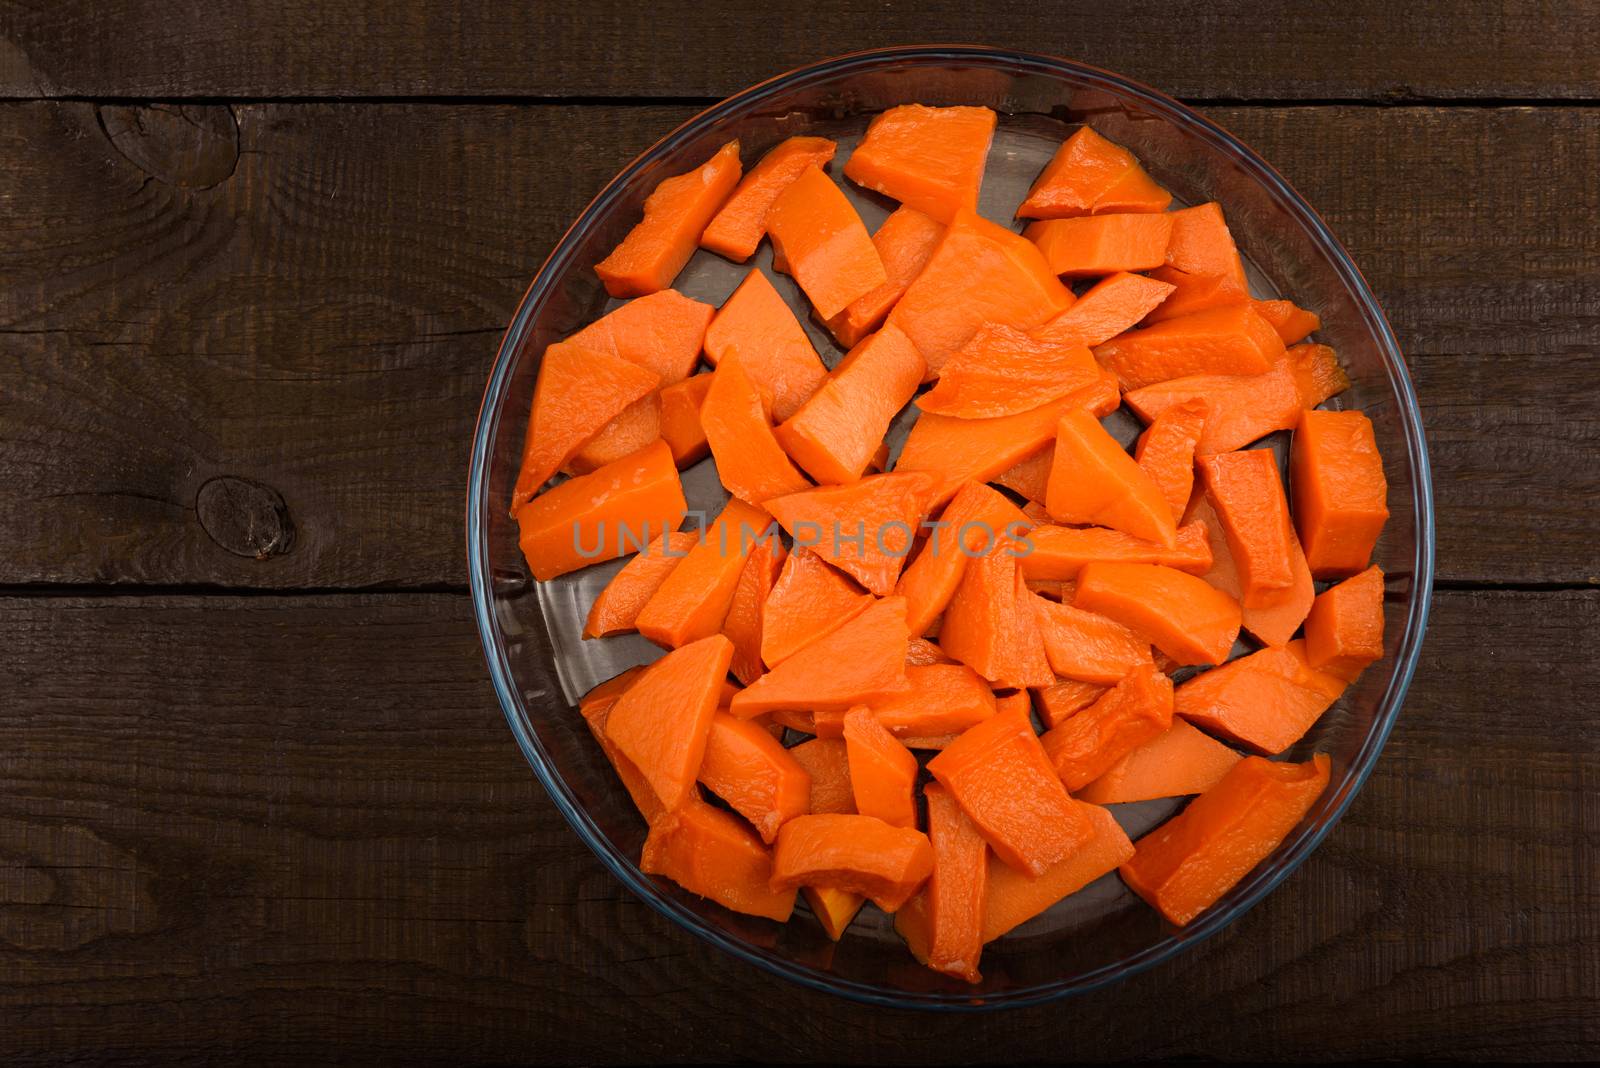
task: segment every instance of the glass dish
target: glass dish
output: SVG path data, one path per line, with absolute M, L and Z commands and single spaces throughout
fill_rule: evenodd
M 1153 90 L 1090 67 L 1060 59 L 974 47 L 912 47 L 865 52 L 826 61 L 759 84 L 696 115 L 622 170 L 585 209 L 537 273 L 499 347 L 473 440 L 467 510 L 469 570 L 475 613 L 494 686 L 516 740 L 561 813 L 609 869 L 634 893 L 677 924 L 737 957 L 807 986 L 872 1003 L 901 1007 L 984 1009 L 1033 1003 L 1101 987 L 1191 948 L 1244 913 L 1293 871 L 1330 831 L 1369 774 L 1399 712 L 1423 640 L 1435 553 L 1431 488 L 1420 412 L 1396 340 L 1358 270 L 1316 213 L 1259 157 L 1209 120 Z M 580 644 L 578 636 L 589 602 L 622 561 L 536 585 L 528 575 L 507 508 L 543 347 L 586 324 L 612 305 L 591 270 L 637 220 L 643 199 L 660 179 L 693 168 L 735 135 L 748 165 L 784 137 L 807 132 L 839 140 L 835 175 L 873 113 L 903 102 L 988 105 L 1001 114 L 980 207 L 987 216 L 1004 220 L 1061 139 L 1082 121 L 1134 151 L 1152 176 L 1184 202 L 1222 201 L 1259 297 L 1283 294 L 1322 315 L 1317 339 L 1336 347 L 1354 385 L 1331 404 L 1368 412 L 1383 452 L 1393 514 L 1374 558 L 1388 575 L 1386 659 L 1367 671 L 1289 756 L 1325 750 L 1334 761 L 1331 786 L 1282 846 L 1186 929 L 1173 929 L 1110 874 L 985 949 L 982 983 L 972 987 L 917 966 L 885 917 L 868 906 L 839 944 L 831 943 L 801 905 L 787 926 L 732 913 L 639 871 L 636 862 L 646 829 L 573 706 L 595 682 L 659 653 L 637 636 Z M 701 251 L 676 282 L 690 296 L 719 304 L 747 269 Z M 841 354 L 812 322 L 789 279 L 772 273 L 766 245 L 754 259 L 792 302 L 827 363 Z M 684 474 L 691 505 L 715 513 L 723 496 L 708 460 Z M 1170 801 L 1113 807 L 1135 838 L 1177 807 Z M 893 205 L 844 183 L 872 229 Z M 1125 416 L 1117 428 L 1128 441 L 1137 426 Z

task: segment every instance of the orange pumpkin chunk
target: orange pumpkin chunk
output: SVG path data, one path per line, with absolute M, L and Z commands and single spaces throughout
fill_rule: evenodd
M 1065 788 L 1075 793 L 1099 778 L 1131 751 L 1163 734 L 1170 726 L 1173 713 L 1173 689 L 1171 681 L 1151 663 L 1135 669 L 1091 705 L 1045 733 L 1040 740 Z
M 774 667 L 795 652 L 863 612 L 874 603 L 874 598 L 851 579 L 827 563 L 805 546 L 798 546 L 788 557 L 766 600 L 760 658 L 770 667 Z
M 753 547 L 738 580 L 722 629 L 735 647 L 730 670 L 742 685 L 749 685 L 766 670 L 761 657 L 761 646 L 764 639 L 766 615 L 765 603 L 787 557 L 787 552 L 779 540 L 767 538 L 760 541 Z
M 860 615 L 794 653 L 732 698 L 730 712 L 745 718 L 772 711 L 795 710 L 808 712 L 839 711 L 896 695 L 907 689 L 905 658 L 909 636 L 905 626 L 905 599 L 891 596 L 876 603 Z
M 773 856 L 739 819 L 695 799 L 681 808 L 668 812 L 652 823 L 639 864 L 642 872 L 665 876 L 691 892 L 714 901 L 734 911 L 785 922 L 792 912 L 795 892 L 792 888 L 775 890 L 771 886 Z
M 1164 214 L 1106 214 L 1087 217 L 1045 220 L 1031 224 L 1023 234 L 1040 247 L 1051 270 L 1059 276 L 1083 277 L 1154 269 L 1163 265 L 1172 227 L 1171 217 Z
M 940 643 L 944 651 L 999 687 L 1021 687 L 1047 685 L 1052 677 L 1038 618 L 1032 607 L 1033 594 L 1028 590 L 1018 566 L 1019 545 L 1003 538 L 986 554 L 970 559 L 946 611 L 940 630 Z
M 988 872 L 988 850 L 983 837 L 947 791 L 933 784 L 926 791 L 929 816 L 929 836 L 934 852 L 934 868 L 924 893 L 931 931 L 930 947 L 925 962 L 935 970 L 973 982 L 981 981 L 978 965 L 983 945 L 982 934 Z
M 1314 577 L 1339 578 L 1366 569 L 1377 539 L 1388 518 L 1387 484 L 1370 419 L 1362 412 L 1304 410 L 1292 444 L 1290 477 L 1294 498 L 1294 512 L 1302 546 Z
M 982 483 L 972 482 L 963 485 L 930 528 L 924 545 L 900 577 L 895 590 L 908 601 L 908 624 L 914 636 L 923 634 L 948 605 L 964 575 L 970 556 L 984 553 L 1002 538 L 1019 539 L 1031 525 L 1019 509 L 1002 495 Z
M 1274 453 L 1266 448 L 1207 457 L 1199 462 L 1209 496 L 1221 524 L 1232 558 L 1238 568 L 1244 606 L 1253 605 L 1294 584 L 1293 533 L 1288 504 Z
M 726 354 L 735 350 L 742 356 L 747 375 L 770 399 L 768 406 L 775 421 L 788 419 L 822 384 L 828 373 L 805 331 L 779 293 L 760 270 L 751 270 L 715 315 L 707 329 L 704 344 L 705 357 L 714 365 L 719 365 Z
M 663 180 L 645 201 L 642 219 L 606 258 L 595 266 L 595 271 L 612 297 L 633 297 L 646 295 L 668 288 L 693 254 L 702 232 L 741 178 L 738 140 L 726 144 L 697 170 Z
M 947 362 L 935 387 L 917 401 L 921 411 L 969 419 L 1002 417 L 1026 411 L 1093 385 L 1102 373 L 1087 347 L 1080 345 L 1059 345 L 1010 327 L 987 323 Z
M 766 219 L 775 254 L 807 295 L 818 317 L 826 320 L 889 279 L 870 237 L 856 210 L 835 183 L 817 165 L 806 168 L 774 201 Z
M 1268 646 L 1281 646 L 1289 641 L 1305 619 L 1315 596 L 1313 580 L 1297 537 L 1290 531 L 1290 549 L 1291 584 L 1285 588 L 1258 592 L 1250 604 L 1242 603 L 1243 589 L 1238 570 L 1218 516 L 1207 493 L 1196 493 L 1185 519 L 1189 526 L 1200 528 L 1209 540 L 1210 568 L 1200 573 L 1206 582 L 1241 603 L 1242 627 Z
M 1046 509 L 1059 522 L 1101 525 L 1171 548 L 1176 546 L 1176 526 L 1172 512 L 1156 483 L 1090 413 L 1077 408 L 1064 413 L 1058 424 L 1054 457 L 1046 491 Z
M 666 289 L 627 302 L 571 336 L 566 341 L 586 350 L 619 357 L 656 373 L 663 387 L 683 381 L 691 375 L 699 359 L 705 334 L 715 310 L 711 305 L 689 298 L 674 290 Z
M 833 141 L 822 137 L 796 136 L 787 139 L 773 148 L 745 175 L 700 236 L 699 245 L 737 262 L 743 263 L 755 252 L 766 230 L 769 210 L 778 196 L 810 166 L 822 167 L 833 158 L 836 146 Z
M 653 822 L 664 810 L 662 803 L 644 776 L 628 757 L 622 754 L 605 734 L 605 724 L 616 702 L 645 670 L 643 664 L 629 669 L 598 685 L 580 699 L 579 710 L 589 730 L 618 775 L 635 806 L 647 822 Z
M 1171 212 L 1172 230 L 1166 252 L 1166 267 L 1153 273 L 1154 277 L 1177 285 L 1177 291 L 1149 317 L 1152 322 L 1214 308 L 1242 305 L 1249 301 L 1249 287 L 1242 260 L 1218 204 L 1213 202 Z
M 1111 814 L 1102 808 L 1073 799 L 1072 804 L 1090 829 L 1090 836 L 1084 844 L 1064 859 L 1035 876 L 1008 866 L 992 855 L 989 859 L 982 937 L 985 943 L 993 941 L 1066 897 L 1109 873 L 1133 856 L 1134 847 Z
M 1110 687 L 1062 677 L 1049 686 L 1037 688 L 1032 691 L 1042 721 L 1047 729 L 1057 726 L 1091 705 L 1103 695 Z
M 772 888 L 778 892 L 806 885 L 849 891 L 869 898 L 886 912 L 894 912 L 921 887 L 931 873 L 934 854 L 926 836 L 915 828 L 897 827 L 867 815 L 810 815 L 790 820 L 780 829 L 773 865 Z
M 1192 575 L 1159 565 L 1104 562 L 1089 563 L 1079 572 L 1074 606 L 1110 617 L 1151 642 L 1179 664 L 1217 664 L 1225 660 L 1237 636 L 1241 620 L 1238 602 Z
M 1074 393 L 1022 413 L 988 419 L 967 419 L 922 412 L 904 443 L 895 470 L 900 471 L 924 471 L 934 476 L 936 484 L 931 504 L 946 502 L 966 482 L 987 482 L 1053 442 L 1062 413 L 1081 406 L 1082 393 Z
M 660 536 L 624 566 L 596 598 L 588 615 L 583 633 L 585 639 L 603 637 L 634 630 L 639 611 L 698 541 L 696 534 L 689 532 L 668 532 Z
M 1200 731 L 1181 718 L 1174 718 L 1166 731 L 1132 750 L 1076 795 L 1079 799 L 1097 804 L 1125 803 L 1203 793 L 1214 785 L 1242 758 L 1241 754 Z
M 842 725 L 856 810 L 863 815 L 873 816 L 895 826 L 916 828 L 917 822 L 915 788 L 918 765 L 915 756 L 882 725 L 867 707 L 856 707 L 844 716 Z
M 1134 856 L 1119 869 L 1127 885 L 1175 924 L 1183 926 L 1211 906 L 1282 842 L 1327 787 L 1331 765 L 1326 755 L 1318 754 L 1304 764 L 1274 763 L 1255 756 L 1239 762 L 1215 785 L 1174 818 L 1136 842 Z
M 1144 275 L 1120 272 L 1101 280 L 1088 290 L 1067 309 L 1033 332 L 1039 339 L 1063 345 L 1097 346 L 1127 331 L 1163 302 L 1174 289 L 1172 285 Z
M 899 201 L 945 223 L 962 210 L 975 211 L 987 157 L 997 120 L 995 112 L 985 107 L 927 107 L 916 103 L 887 109 L 873 119 L 864 138 L 851 155 L 844 168 L 846 176 L 861 185 Z
M 569 479 L 522 506 L 516 514 L 519 530 L 519 545 L 535 578 L 540 581 L 642 549 L 651 539 L 677 527 L 688 511 L 678 473 L 667 444 L 659 441 L 637 453 L 583 476 Z
M 612 706 L 605 725 L 606 738 L 640 771 L 666 810 L 676 809 L 693 797 L 695 780 L 701 765 L 711 721 L 732 654 L 732 645 L 718 633 L 671 652 L 649 666 Z
M 709 445 L 701 419 L 701 411 L 713 380 L 712 374 L 704 373 L 691 376 L 681 382 L 662 388 L 659 394 L 659 434 L 670 446 L 675 462 L 680 469 L 690 466 L 709 454 Z
M 1246 303 L 1207 310 L 1165 320 L 1141 330 L 1131 331 L 1094 348 L 1094 356 L 1119 378 L 1126 391 L 1196 375 L 1220 375 L 1243 376 L 1267 373 L 1286 353 L 1278 333 Z
M 887 281 L 855 300 L 845 309 L 827 320 L 826 325 L 840 345 L 851 349 L 880 325 L 904 292 L 921 271 L 944 235 L 945 228 L 942 223 L 913 208 L 902 205 L 890 215 L 873 235 L 872 241 L 884 267 Z
M 1073 295 L 1050 271 L 1037 247 L 1020 235 L 967 211 L 960 211 L 951 219 L 944 237 L 920 273 L 902 295 L 888 319 L 906 333 L 926 361 L 931 375 L 937 375 L 949 358 L 987 322 L 1029 330 L 1053 318 L 1073 302 Z
M 1375 564 L 1361 573 L 1330 588 L 1317 596 L 1305 621 L 1305 650 L 1310 667 L 1352 681 L 1364 668 L 1382 657 L 1384 629 L 1383 604 L 1384 574 Z
M 754 720 L 741 720 L 721 712 L 713 715 L 697 780 L 750 821 L 764 842 L 772 844 L 783 822 L 810 811 L 811 777 L 770 732 Z
M 1022 570 L 1029 580 L 1075 580 L 1085 565 L 1096 562 L 1157 564 L 1204 576 L 1212 564 L 1213 556 L 1205 524 L 1189 521 L 1177 530 L 1174 544 L 1171 548 L 1118 531 L 1100 527 L 1035 526 L 1028 536 L 1033 550 L 1022 559 Z
M 863 896 L 849 891 L 832 888 L 801 886 L 800 892 L 832 941 L 838 942 L 866 900 Z
M 656 373 L 622 358 L 588 350 L 569 341 L 548 346 L 540 365 L 526 437 L 522 462 L 512 497 L 512 514 L 539 492 L 541 486 L 628 406 L 651 392 L 660 381 Z
M 1268 647 L 1195 676 L 1179 686 L 1175 696 L 1175 712 L 1204 729 L 1265 754 L 1279 754 L 1300 739 L 1344 691 L 1346 680 L 1309 666 L 1302 641 L 1293 641 L 1282 647 Z
M 1175 520 L 1183 516 L 1193 492 L 1196 451 L 1203 434 L 1208 407 L 1203 398 L 1197 398 L 1169 408 L 1157 417 L 1138 439 L 1134 453 L 1135 461 L 1154 481 L 1165 499 Z
M 735 497 L 756 506 L 772 498 L 809 488 L 810 483 L 793 465 L 776 438 L 763 395 L 746 372 L 743 356 L 735 350 L 725 354 L 701 407 L 700 419 L 722 483 Z
M 1031 595 L 1031 603 L 1037 616 L 1050 666 L 1057 675 L 1103 685 L 1114 685 L 1136 669 L 1151 663 L 1150 645 L 1123 625 L 1105 617 L 1079 609 L 1067 603 L 1057 603 L 1035 595 Z
M 1170 408 L 1199 399 L 1207 403 L 1207 419 L 1195 452 L 1201 457 L 1237 450 L 1275 431 L 1294 428 L 1302 410 L 1300 390 L 1287 361 L 1280 361 L 1263 375 L 1203 374 L 1173 379 L 1127 392 L 1123 398 L 1129 409 L 1149 424 Z
M 775 429 L 776 439 L 799 466 L 821 483 L 844 484 L 859 480 L 869 467 L 896 413 L 910 400 L 924 376 L 926 365 L 914 346 L 898 328 L 887 325 L 854 347 L 799 410 Z
M 730 608 L 741 575 L 752 549 L 764 539 L 772 538 L 770 517 L 760 510 L 736 499 L 728 501 L 715 523 L 705 530 L 641 608 L 634 623 L 641 636 L 672 649 L 720 632 Z
M 1172 197 L 1147 177 L 1133 155 L 1085 126 L 1065 140 L 1033 185 L 1017 213 L 1020 217 L 1046 219 L 1086 215 L 1098 210 L 1164 212 Z
M 1019 709 L 1009 709 L 968 730 L 930 761 L 927 770 L 948 790 L 1000 858 L 1015 869 L 1038 876 L 1073 853 L 1094 837 L 1094 829 L 1084 812 L 1073 803 L 1053 769 L 1026 715 Z
M 1287 300 L 1256 300 L 1251 302 L 1257 312 L 1273 326 L 1286 345 L 1295 345 L 1320 328 L 1320 318 L 1313 312 L 1300 308 Z
M 789 748 L 787 752 L 808 774 L 810 782 L 809 814 L 855 814 L 854 798 L 849 772 L 846 743 L 840 738 L 814 738 Z
M 924 474 L 898 472 L 870 476 L 850 485 L 822 487 L 772 498 L 766 507 L 798 544 L 813 549 L 817 555 L 851 576 L 877 596 L 890 594 L 904 565 L 928 501 L 933 480 Z
M 927 738 L 959 733 L 996 714 L 996 700 L 986 680 L 963 664 L 945 662 L 925 665 L 908 664 L 906 670 L 909 687 L 905 692 L 873 703 L 869 708 L 877 721 L 898 738 Z

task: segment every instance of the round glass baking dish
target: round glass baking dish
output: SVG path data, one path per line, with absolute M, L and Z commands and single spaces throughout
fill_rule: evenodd
M 656 911 L 734 956 L 807 986 L 863 1001 L 898 1007 L 975 1010 L 1034 1003 L 1107 985 L 1194 946 L 1244 913 L 1296 869 L 1330 831 L 1371 772 L 1400 709 L 1421 648 L 1431 591 L 1435 522 L 1421 416 L 1397 341 L 1356 266 L 1312 208 L 1262 159 L 1214 123 L 1153 90 L 1092 67 L 1057 58 L 966 46 L 881 49 L 840 57 L 779 76 L 712 106 L 670 133 L 620 172 L 583 211 L 532 280 L 495 358 L 473 439 L 467 506 L 467 548 L 473 605 L 493 685 L 516 740 L 560 812 L 607 867 Z M 690 169 L 737 135 L 747 164 L 783 138 L 802 133 L 834 137 L 841 144 L 835 173 L 873 113 L 904 102 L 987 105 L 1001 114 L 983 197 L 984 215 L 1004 219 L 1060 140 L 1083 121 L 1135 152 L 1152 176 L 1185 203 L 1222 202 L 1258 296 L 1288 295 L 1323 318 L 1317 338 L 1338 350 L 1353 386 L 1330 404 L 1369 414 L 1384 456 L 1392 515 L 1374 558 L 1386 572 L 1386 657 L 1358 680 L 1288 757 L 1328 752 L 1334 765 L 1329 789 L 1280 847 L 1207 912 L 1182 930 L 1165 923 L 1110 874 L 985 949 L 982 983 L 972 987 L 918 967 L 893 931 L 891 919 L 867 907 L 838 945 L 801 912 L 786 926 L 735 914 L 639 871 L 635 863 L 646 829 L 573 705 L 592 684 L 659 653 L 639 638 L 580 643 L 577 634 L 592 596 L 621 564 L 600 565 L 543 585 L 531 582 L 506 505 L 518 467 L 533 384 L 542 350 L 612 307 L 591 269 L 637 221 L 643 200 L 662 178 Z M 745 270 L 701 251 L 680 277 L 678 289 L 719 304 Z M 684 474 L 690 503 L 714 513 L 722 498 L 709 460 Z M 1134 837 L 1169 815 L 1176 801 L 1113 807 Z M 772 275 L 766 246 L 754 260 L 790 296 L 827 363 L 841 354 L 810 320 L 788 279 Z M 844 183 L 872 229 L 893 206 Z M 1123 416 L 1124 439 L 1136 426 Z

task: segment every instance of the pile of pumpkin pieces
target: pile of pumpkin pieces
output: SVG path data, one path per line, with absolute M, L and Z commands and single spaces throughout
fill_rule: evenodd
M 595 271 L 620 306 L 543 353 L 512 511 L 531 572 L 541 581 L 633 553 L 591 605 L 585 639 L 636 632 L 669 651 L 586 694 L 579 709 L 650 827 L 640 866 L 735 911 L 786 921 L 799 893 L 836 940 L 867 901 L 889 913 L 919 961 L 976 983 L 982 946 L 1112 870 L 1173 924 L 1186 924 L 1234 886 L 1300 823 L 1329 783 L 1330 760 L 1278 761 L 1383 651 L 1383 572 L 1368 563 L 1389 511 L 1374 430 L 1363 413 L 1319 408 L 1350 385 L 1332 348 L 1307 341 L 1320 320 L 1287 300 L 1254 300 L 1220 204 L 1179 209 L 1129 152 L 1084 126 L 1066 139 L 1017 209 L 1022 234 L 976 213 L 996 116 L 988 108 L 911 105 L 878 114 L 842 169 L 846 179 L 899 205 L 872 234 L 829 170 L 837 145 L 820 137 L 790 137 L 744 174 L 737 140 L 654 189 L 636 226 Z M 845 354 L 830 371 L 771 279 L 753 267 L 718 309 L 670 288 L 697 248 L 743 264 L 763 240 Z M 730 499 L 712 523 L 688 532 L 680 471 L 710 455 Z M 1104 806 L 1191 795 L 1196 799 L 1134 844 Z M 1131 455 L 1100 422 L 1124 405 L 1147 426 Z M 919 411 L 891 467 L 885 436 L 910 403 Z M 1272 448 L 1246 446 L 1291 430 L 1289 494 Z

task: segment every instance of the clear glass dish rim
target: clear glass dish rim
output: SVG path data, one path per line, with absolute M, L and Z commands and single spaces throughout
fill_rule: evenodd
M 466 538 L 473 609 L 493 686 L 517 744 L 559 811 L 606 867 L 646 904 L 681 927 L 745 962 L 813 989 L 880 1006 L 951 1011 L 986 1011 L 1037 1004 L 1098 989 L 1136 974 L 1196 946 L 1249 910 L 1301 865 L 1337 824 L 1370 774 L 1398 716 L 1420 655 L 1432 593 L 1435 539 L 1431 475 L 1420 410 L 1398 341 L 1357 266 L 1317 213 L 1267 162 L 1221 127 L 1176 100 L 1142 84 L 1086 64 L 1045 55 L 978 45 L 880 47 L 831 58 L 768 79 L 706 108 L 663 137 L 615 175 L 579 215 L 534 276 L 497 351 L 474 432 L 467 497 Z M 1408 444 L 1416 533 L 1408 626 L 1396 654 L 1397 666 L 1353 766 L 1354 772 L 1327 818 L 1309 828 L 1271 868 L 1257 870 L 1243 880 L 1230 907 L 1209 913 L 1134 954 L 1073 977 L 990 994 L 895 991 L 819 972 L 747 943 L 708 924 L 688 908 L 663 895 L 590 819 L 550 760 L 539 739 L 525 728 L 505 649 L 497 639 L 489 564 L 487 508 L 489 451 L 516 354 L 554 279 L 574 252 L 571 239 L 607 211 L 637 170 L 726 117 L 808 82 L 910 61 L 957 63 L 1058 76 L 1135 98 L 1144 106 L 1231 156 L 1285 208 L 1332 264 L 1378 342 Z

